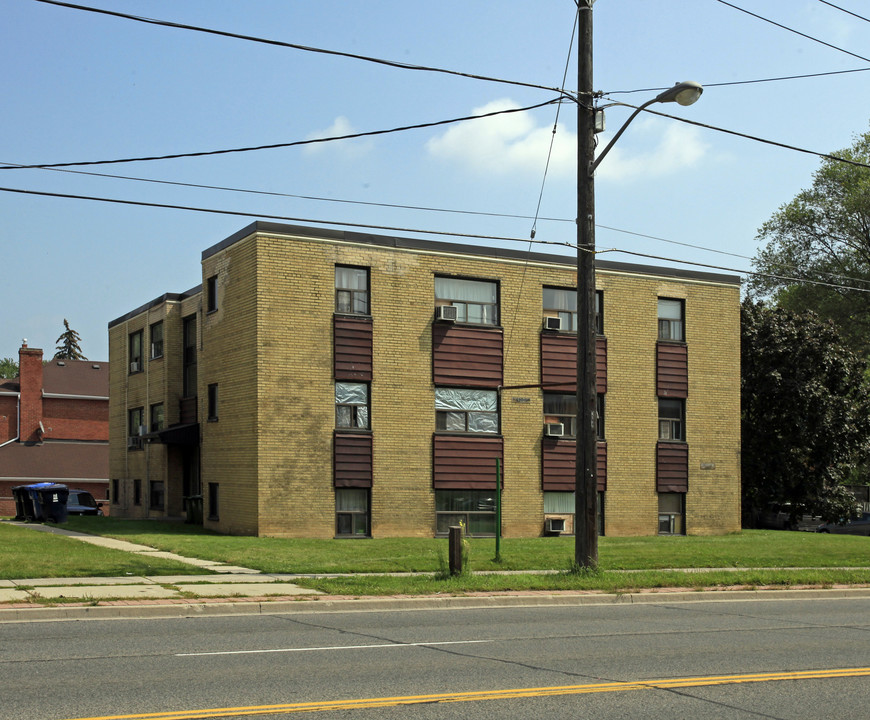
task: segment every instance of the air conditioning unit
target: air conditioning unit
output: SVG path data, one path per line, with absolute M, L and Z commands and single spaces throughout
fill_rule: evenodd
M 457 308 L 450 305 L 443 305 L 436 308 L 436 320 L 442 321 L 453 322 L 457 321 Z
M 141 447 L 141 441 L 140 437 L 136 436 L 128 436 L 127 449 L 135 449 Z
M 546 532 L 551 533 L 559 534 L 560 533 L 565 532 L 565 518 L 546 518 Z
M 547 423 L 545 426 L 545 432 L 546 436 L 553 437 L 564 437 L 564 423 Z
M 130 373 L 135 373 L 140 371 L 140 362 L 136 361 L 134 361 L 130 363 Z
M 560 331 L 562 328 L 562 319 L 559 317 L 546 317 L 544 321 L 546 330 Z

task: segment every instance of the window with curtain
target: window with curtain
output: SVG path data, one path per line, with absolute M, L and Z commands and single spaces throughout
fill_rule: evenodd
M 435 295 L 436 307 L 442 305 L 451 305 L 457 309 L 457 321 L 476 324 L 494 325 L 498 324 L 498 292 L 497 283 L 492 281 L 482 281 L 457 278 L 435 277 Z
M 684 326 L 684 305 L 683 300 L 660 298 L 658 300 L 658 336 L 659 340 L 683 341 L 685 337 Z
M 369 314 L 369 274 L 367 268 L 362 268 L 342 266 L 335 266 L 335 312 L 349 314 Z

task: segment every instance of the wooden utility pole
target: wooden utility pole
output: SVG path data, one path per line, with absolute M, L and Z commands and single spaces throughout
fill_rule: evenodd
M 594 0 L 579 0 L 578 24 L 577 219 L 577 292 L 578 318 L 576 456 L 575 493 L 575 566 L 579 568 L 595 568 L 598 563 L 597 481 L 597 412 L 595 298 L 595 217 L 593 164 L 595 147 L 595 113 L 593 89 L 593 28 L 592 7 Z

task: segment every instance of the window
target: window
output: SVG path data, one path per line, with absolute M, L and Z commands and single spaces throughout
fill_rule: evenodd
M 150 432 L 158 432 L 164 429 L 164 407 L 163 403 L 150 405 Z
M 142 449 L 141 436 L 145 432 L 144 420 L 144 408 L 140 407 L 128 410 L 128 450 L 133 449 Z
M 186 399 L 197 395 L 197 373 L 196 328 L 196 315 L 192 315 L 183 319 L 183 395 Z
M 451 305 L 457 309 L 457 322 L 491 325 L 498 324 L 497 301 L 498 284 L 491 281 L 479 281 L 455 278 L 435 277 L 435 306 Z
M 435 388 L 436 429 L 441 431 L 469 433 L 499 433 L 499 419 L 497 390 L 458 389 L 450 388 Z
M 544 515 L 575 515 L 575 492 L 558 492 L 548 491 L 543 493 L 544 499 Z M 605 492 L 597 491 L 597 500 L 598 534 L 604 537 L 604 522 Z
M 659 534 L 681 535 L 685 534 L 685 493 L 659 493 L 658 497 L 659 513 Z
M 370 429 L 369 418 L 369 398 L 368 387 L 367 383 L 335 382 L 336 428 L 366 430 Z
M 208 485 L 208 520 L 219 520 L 219 483 L 210 483 Z
M 218 420 L 218 384 L 208 384 L 207 409 L 207 418 L 210 423 Z
M 684 301 L 673 299 L 658 298 L 658 340 L 684 341 Z
M 336 536 L 345 536 L 366 537 L 370 535 L 370 498 L 368 489 L 348 488 L 337 488 L 336 492 Z
M 577 289 L 544 288 L 543 290 L 543 312 L 545 317 L 557 317 L 561 319 L 561 331 L 578 332 Z M 596 334 L 603 335 L 603 295 L 602 291 L 595 291 L 595 310 L 594 323 Z
M 576 438 L 577 397 L 575 393 L 544 393 L 544 424 L 559 423 L 563 425 L 563 437 L 570 438 Z M 596 401 L 596 407 L 597 415 L 596 420 L 597 440 L 604 440 L 605 395 L 598 393 Z
M 150 325 L 150 358 L 155 359 L 163 356 L 164 352 L 163 329 L 163 322 L 161 321 Z
M 131 374 L 143 371 L 142 359 L 143 330 L 139 330 L 129 335 L 128 357 L 129 359 L 129 373 Z
M 119 479 L 113 478 L 111 481 L 111 500 L 112 504 L 120 504 L 120 484 Z
M 349 314 L 369 314 L 369 292 L 368 269 L 362 268 L 335 266 L 335 312 Z
M 214 275 L 206 279 L 206 302 L 207 312 L 212 312 L 216 311 L 218 307 L 217 294 L 217 276 Z
M 149 496 L 149 508 L 155 510 L 164 510 L 164 485 L 163 481 L 150 481 Z
M 496 490 L 440 490 L 435 492 L 436 510 L 436 530 L 437 534 L 445 535 L 449 533 L 449 527 L 462 524 L 469 535 L 484 535 L 491 536 L 496 534 Z
M 133 503 L 138 506 L 142 504 L 142 486 L 141 479 L 133 479 Z
M 576 332 L 578 328 L 577 299 L 577 289 L 561 289 L 544 287 L 543 292 L 543 310 L 545 317 L 557 317 L 561 319 L 561 331 Z
M 574 438 L 576 434 L 577 396 L 573 393 L 545 393 L 543 402 L 544 410 L 544 422 L 548 424 L 561 423 L 563 427 L 563 437 Z
M 685 407 L 683 399 L 673 399 L 659 398 L 658 401 L 659 408 L 658 412 L 659 418 L 659 440 L 685 441 Z

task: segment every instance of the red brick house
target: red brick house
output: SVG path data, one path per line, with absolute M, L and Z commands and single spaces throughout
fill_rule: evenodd
M 15 515 L 15 510 L 11 487 L 46 481 L 66 484 L 71 488 L 88 490 L 98 499 L 108 498 L 108 436 L 109 390 L 108 363 L 83 360 L 53 360 L 43 365 L 43 350 L 27 347 L 26 341 L 19 350 L 19 377 L 12 379 L 0 379 L 0 515 Z

